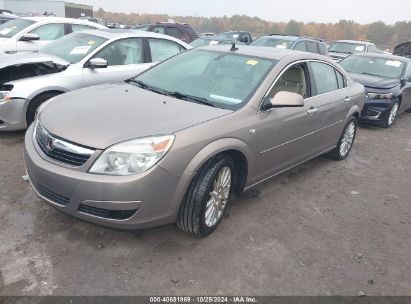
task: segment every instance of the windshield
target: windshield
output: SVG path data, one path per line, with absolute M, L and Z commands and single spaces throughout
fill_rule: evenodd
M 228 33 L 223 33 L 219 35 L 218 36 L 218 37 L 232 40 L 232 39 L 237 40 L 239 39 L 240 35 L 240 33 L 238 32 L 226 32 Z
M 282 49 L 289 49 L 291 46 L 293 42 L 294 41 L 277 38 L 260 38 L 252 43 L 251 45 L 255 46 L 259 46 L 272 47 Z
M 71 63 L 76 63 L 80 61 L 94 50 L 104 43 L 107 39 L 98 36 L 81 33 L 73 33 L 63 37 L 52 42 L 44 47 L 40 49 L 40 52 L 52 55 L 57 56 Z
M 12 37 L 24 29 L 35 23 L 34 21 L 26 19 L 14 19 L 16 20 L 12 20 L 0 25 L 0 37 L 2 37 L 11 38 Z
M 148 85 L 151 90 L 167 95 L 172 94 L 177 98 L 195 102 L 205 103 L 216 107 L 234 110 L 241 108 L 251 97 L 276 62 L 277 61 L 230 53 L 225 53 L 203 50 L 192 50 L 176 56 L 156 66 L 133 79 L 131 83 L 138 81 L 140 87 L 147 88 Z M 192 97 L 196 98 L 187 98 L 187 96 Z
M 216 40 L 204 39 L 200 38 L 191 42 L 190 45 L 194 47 L 195 48 L 205 46 L 212 45 L 216 45 L 220 44 L 220 42 Z
M 346 53 L 350 54 L 359 53 L 364 53 L 366 50 L 366 45 L 362 44 L 349 43 L 343 42 L 335 42 L 330 46 L 328 50 L 329 52 Z
M 405 65 L 404 61 L 390 59 L 380 58 L 361 56 L 350 56 L 339 63 L 347 72 L 352 73 L 369 75 L 381 77 L 386 78 L 401 78 Z

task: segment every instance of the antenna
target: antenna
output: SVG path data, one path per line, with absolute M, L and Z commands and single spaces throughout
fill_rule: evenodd
M 238 50 L 237 46 L 236 48 L 236 44 L 233 40 L 232 42 L 232 48 L 231 46 L 230 52 L 234 52 Z

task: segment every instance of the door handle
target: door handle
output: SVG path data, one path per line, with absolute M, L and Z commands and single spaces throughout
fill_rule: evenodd
M 311 109 L 307 110 L 307 114 L 312 115 L 318 112 L 320 110 L 317 108 L 312 108 L 314 107 L 310 108 Z
M 345 103 L 347 103 L 351 102 L 351 98 L 350 97 L 346 97 L 344 100 Z

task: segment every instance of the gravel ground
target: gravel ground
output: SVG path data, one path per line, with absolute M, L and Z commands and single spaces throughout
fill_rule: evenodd
M 319 158 L 262 184 L 233 201 L 229 213 L 216 232 L 207 238 L 199 240 L 181 232 L 173 225 L 143 231 L 129 232 L 118 231 L 78 221 L 57 211 L 36 197 L 29 184 L 20 177 L 25 174 L 22 154 L 24 133 L 0 134 L 0 295 L 226 295 L 357 295 L 361 292 L 371 295 L 411 295 L 411 119 L 411 115 L 405 113 L 391 130 L 364 125 L 359 131 L 355 146 L 349 159 L 339 162 Z

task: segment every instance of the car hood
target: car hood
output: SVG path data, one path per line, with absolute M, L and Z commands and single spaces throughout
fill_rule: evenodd
M 395 87 L 400 85 L 400 80 L 398 79 L 386 78 L 376 76 L 368 75 L 364 75 L 360 74 L 350 73 L 350 76 L 356 81 L 362 84 L 366 87 L 370 88 L 383 89 L 391 89 Z
M 61 95 L 48 105 L 40 115 L 40 120 L 43 125 L 51 134 L 81 145 L 98 149 L 104 149 L 116 143 L 133 139 L 150 136 L 172 134 L 180 130 L 223 116 L 232 113 L 232 111 L 217 108 L 181 100 L 151 92 L 125 83 L 119 84 L 109 84 L 86 88 Z
M 39 52 L 32 52 L 34 53 L 28 52 L 30 53 L 25 53 L 7 54 L 0 56 L 0 69 L 8 66 L 25 64 L 30 63 L 53 62 L 60 65 L 65 66 L 69 65 L 70 63 L 62 59 L 62 58 L 51 55 L 46 54 Z

